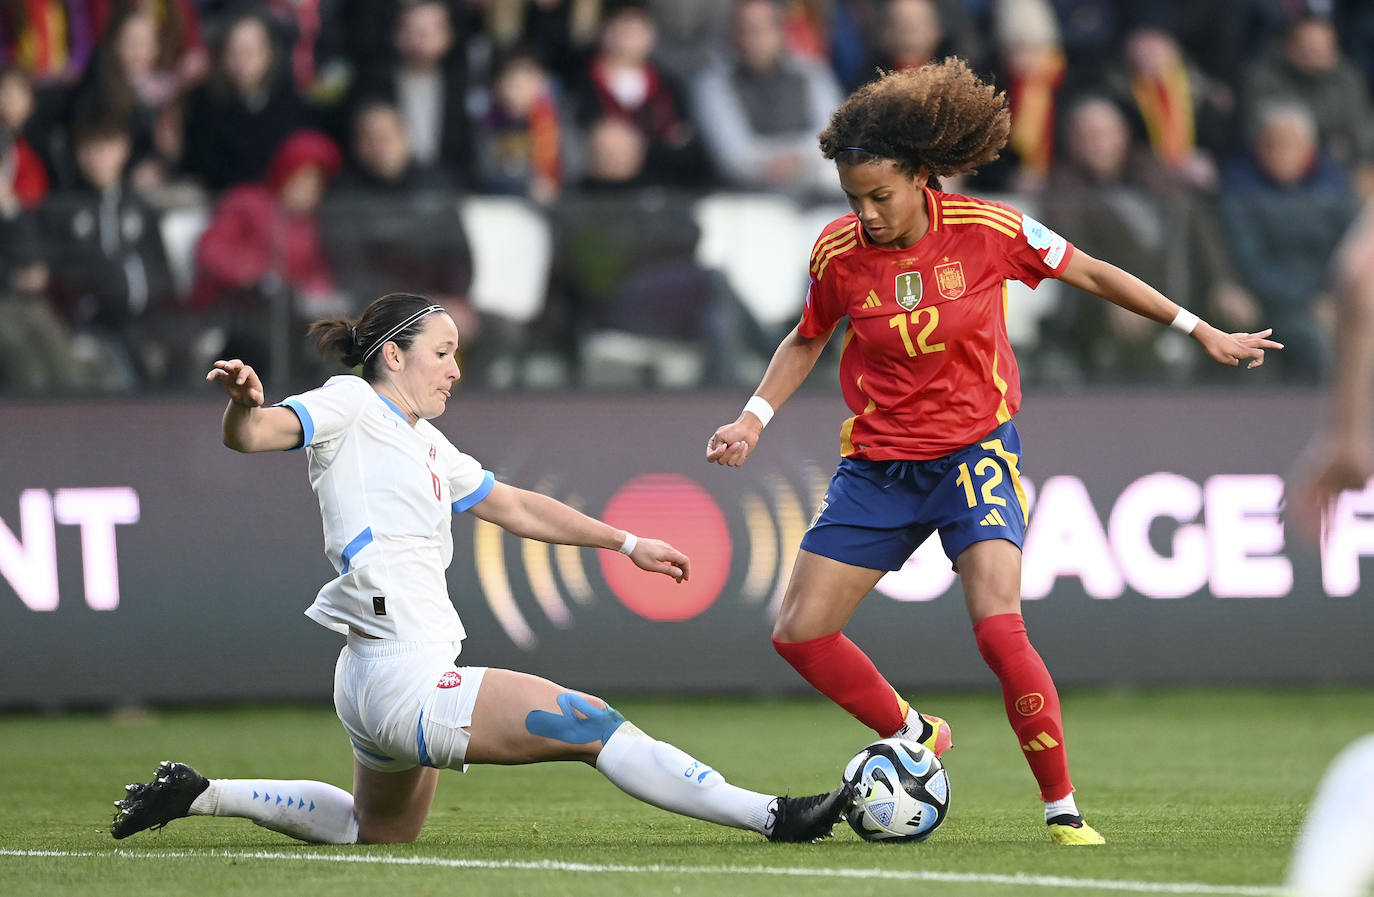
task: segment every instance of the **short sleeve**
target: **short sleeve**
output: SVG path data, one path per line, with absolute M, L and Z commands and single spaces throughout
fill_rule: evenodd
M 324 443 L 336 437 L 357 418 L 368 401 L 375 399 L 376 393 L 366 381 L 354 376 L 336 376 L 320 387 L 285 399 L 279 404 L 291 409 L 300 420 L 304 434 L 302 446 Z
M 801 320 L 797 328 L 799 335 L 808 338 L 814 338 L 830 332 L 843 314 L 843 310 L 838 309 L 829 282 L 823 285 L 813 279 L 809 286 Z
M 834 230 L 832 222 L 817 240 L 813 249 L 810 268 L 810 281 L 801 320 L 797 328 L 799 334 L 809 339 L 829 333 L 847 312 L 837 287 L 839 279 L 837 259 L 856 247 L 858 241 L 854 224 Z
M 1004 257 L 1009 268 L 1004 273 L 1009 277 L 1019 280 L 1034 289 L 1045 278 L 1057 278 L 1062 275 L 1072 256 L 1074 248 L 1065 238 L 1028 215 L 1019 213 L 1022 224 L 1014 236 L 1000 239 L 1004 246 Z
M 491 491 L 495 483 L 493 473 L 484 469 L 476 459 L 460 451 L 445 439 L 440 444 L 451 495 L 453 496 L 452 507 L 454 513 L 465 512 L 483 500 Z

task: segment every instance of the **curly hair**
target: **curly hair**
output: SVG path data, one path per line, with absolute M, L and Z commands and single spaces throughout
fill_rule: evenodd
M 949 57 L 939 62 L 908 70 L 881 72 L 879 79 L 858 89 L 836 110 L 828 127 L 818 135 L 823 156 L 847 164 L 861 164 L 884 159 L 893 161 L 904 175 L 913 176 L 923 167 L 930 172 L 930 186 L 940 189 L 940 177 L 964 173 L 997 159 L 1010 134 L 1010 113 L 1005 93 L 980 79 L 961 58 Z

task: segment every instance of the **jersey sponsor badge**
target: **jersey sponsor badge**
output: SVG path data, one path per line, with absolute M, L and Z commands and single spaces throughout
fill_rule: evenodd
M 937 265 L 934 270 L 936 278 L 938 292 L 942 298 L 950 300 L 956 299 L 964 294 L 966 287 L 961 261 L 954 261 Z
M 920 272 L 914 271 L 908 271 L 897 275 L 895 282 L 895 293 L 897 304 L 908 311 L 914 310 L 920 302 L 922 297 L 922 278 Z
M 1057 267 L 1063 257 L 1066 250 L 1066 240 L 1055 232 L 1029 216 L 1022 214 L 1022 231 L 1031 247 L 1039 251 L 1046 265 L 1051 268 Z

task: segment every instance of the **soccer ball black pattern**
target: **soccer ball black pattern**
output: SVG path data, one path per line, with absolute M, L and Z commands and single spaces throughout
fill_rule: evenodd
M 947 772 L 933 752 L 919 743 L 890 737 L 870 744 L 851 759 L 844 770 L 844 781 L 852 786 L 854 799 L 845 816 L 850 826 L 865 840 L 911 842 L 925 840 L 942 824 L 948 812 L 950 792 Z

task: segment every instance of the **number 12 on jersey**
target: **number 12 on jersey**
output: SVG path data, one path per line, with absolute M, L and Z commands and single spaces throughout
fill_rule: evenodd
M 935 306 L 916 308 L 909 316 L 913 330 L 919 327 L 914 345 L 908 327 L 908 315 L 904 314 L 895 315 L 889 318 L 889 327 L 898 329 L 905 348 L 910 357 L 935 353 L 945 350 L 945 344 L 941 342 L 931 343 L 930 339 L 939 322 L 939 309 Z

